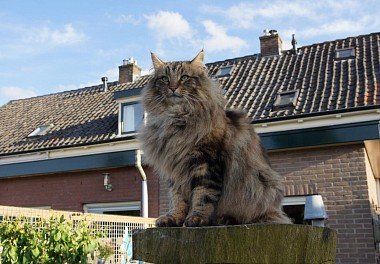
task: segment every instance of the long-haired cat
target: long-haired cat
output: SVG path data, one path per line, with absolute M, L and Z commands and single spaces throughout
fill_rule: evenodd
M 141 129 L 140 138 L 147 160 L 168 183 L 171 195 L 171 210 L 165 215 L 159 217 L 155 224 L 160 227 L 181 226 L 193 227 L 197 226 L 256 223 L 260 222 L 273 223 L 291 223 L 280 207 L 283 196 L 283 187 L 280 176 L 270 167 L 264 150 L 256 133 L 243 112 L 224 109 L 225 101 L 218 86 L 209 77 L 203 61 L 204 56 L 203 49 L 192 61 L 164 62 L 152 53 L 152 60 L 155 72 L 150 81 L 144 89 L 142 102 L 147 115 L 147 124 Z

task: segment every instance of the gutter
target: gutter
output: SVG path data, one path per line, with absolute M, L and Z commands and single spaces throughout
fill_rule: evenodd
M 366 122 L 371 121 L 376 121 L 380 120 L 380 106 L 377 106 L 377 109 L 369 109 L 356 112 L 345 112 L 332 114 L 318 115 L 310 115 L 300 116 L 300 115 L 283 118 L 272 118 L 269 120 L 260 120 L 251 122 L 255 128 L 255 129 L 258 134 L 285 131 L 292 131 L 296 129 L 318 128 L 321 127 L 339 125 L 346 125 L 350 124 Z
M 142 151 L 138 149 L 137 148 L 136 153 L 135 166 L 138 170 L 142 179 L 142 217 L 147 218 L 148 218 L 148 197 L 147 178 L 145 172 L 142 166 L 141 159 Z
M 357 115 L 363 113 L 360 111 L 375 110 L 380 109 L 380 105 L 378 104 L 376 105 L 364 106 L 347 108 L 341 109 L 331 110 L 320 112 L 316 112 L 300 114 L 293 115 L 287 116 L 275 117 L 257 120 L 253 120 L 252 119 L 251 124 L 255 124 L 268 123 L 280 121 L 288 121 L 296 119 L 302 119 L 311 117 L 320 118 L 322 119 L 327 117 L 327 119 L 329 115 L 342 114 L 353 115 Z M 380 113 L 377 111 L 372 111 L 370 112 L 375 112 Z

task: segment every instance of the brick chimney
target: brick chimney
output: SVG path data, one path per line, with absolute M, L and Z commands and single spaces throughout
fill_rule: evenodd
M 276 56 L 281 54 L 282 46 L 282 41 L 276 30 L 266 30 L 268 29 L 264 30 L 264 35 L 259 38 L 260 40 L 261 57 L 272 56 Z
M 128 60 L 123 60 L 123 65 L 119 66 L 119 84 L 131 82 L 135 81 L 137 77 L 141 76 L 141 68 L 137 65 L 137 61 L 133 58 L 129 58 Z

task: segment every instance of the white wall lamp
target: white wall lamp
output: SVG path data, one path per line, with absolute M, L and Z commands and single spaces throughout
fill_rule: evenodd
M 110 182 L 110 178 L 109 173 L 103 173 L 104 177 L 104 188 L 108 191 L 112 191 L 113 189 L 113 187 L 111 183 Z
M 324 206 L 323 200 L 321 195 L 312 195 L 306 197 L 306 200 L 304 214 L 304 220 L 311 220 L 313 226 L 317 226 L 324 227 L 325 225 L 325 221 L 328 217 Z

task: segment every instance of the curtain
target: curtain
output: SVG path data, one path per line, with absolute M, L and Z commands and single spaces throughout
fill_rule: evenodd
M 122 131 L 125 132 L 132 132 L 136 130 L 135 127 L 135 105 L 126 105 L 124 106 L 123 107 L 123 127 Z

